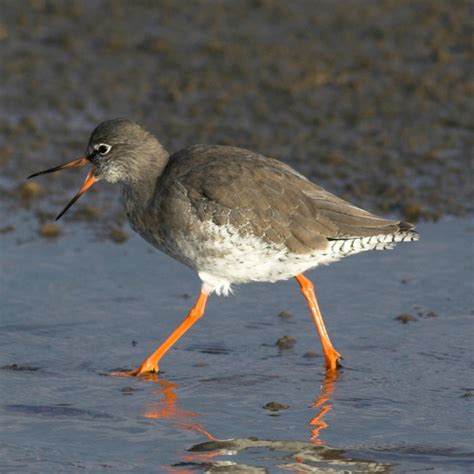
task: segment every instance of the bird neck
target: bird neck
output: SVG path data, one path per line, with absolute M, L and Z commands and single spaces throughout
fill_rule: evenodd
M 161 146 L 159 153 L 155 153 L 149 161 L 140 160 L 140 166 L 135 169 L 133 173 L 130 174 L 129 179 L 121 183 L 123 197 L 126 211 L 129 218 L 142 219 L 144 215 L 147 211 L 155 193 L 159 179 L 168 163 L 169 155 Z

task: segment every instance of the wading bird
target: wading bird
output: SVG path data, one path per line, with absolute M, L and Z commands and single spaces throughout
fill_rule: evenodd
M 34 174 L 29 177 L 66 169 L 91 165 L 83 186 L 59 215 L 58 220 L 95 181 L 103 180 L 121 185 L 125 208 L 131 227 L 153 246 L 195 270 L 202 282 L 200 295 L 185 319 L 154 353 L 135 370 L 114 373 L 118 375 L 139 375 L 159 371 L 158 363 L 175 342 L 203 315 L 208 297 L 211 293 L 228 294 L 232 285 L 257 281 L 270 283 L 295 277 L 308 304 L 320 338 L 327 370 L 336 370 L 341 357 L 331 343 L 320 312 L 312 283 L 302 274 L 307 270 L 363 251 L 388 249 L 401 242 L 418 240 L 418 235 L 412 224 L 380 217 L 357 207 L 315 185 L 291 167 L 277 160 L 240 148 L 215 145 L 196 145 L 169 155 L 157 139 L 137 123 L 121 118 L 100 123 L 92 132 L 85 156 L 54 168 Z

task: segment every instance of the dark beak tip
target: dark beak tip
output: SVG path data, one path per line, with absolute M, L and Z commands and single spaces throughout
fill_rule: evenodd
M 42 175 L 47 174 L 66 169 L 81 167 L 90 164 L 90 160 L 86 157 L 76 159 L 58 166 L 42 171 L 30 175 L 26 178 L 28 179 Z

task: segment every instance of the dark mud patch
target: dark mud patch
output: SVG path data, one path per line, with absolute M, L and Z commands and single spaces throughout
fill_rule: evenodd
M 128 395 L 126 396 L 132 395 L 136 392 L 140 390 L 134 387 L 126 386 L 128 387 L 124 387 L 120 390 L 123 395 Z
M 45 405 L 31 405 L 13 404 L 4 406 L 8 411 L 13 412 L 20 413 L 24 415 L 34 415 L 54 418 L 59 417 L 95 419 L 113 419 L 113 417 L 105 413 L 94 412 L 94 411 L 75 408 L 70 406 L 62 405 L 49 406 Z
M 0 368 L 3 370 L 11 371 L 26 372 L 35 372 L 41 369 L 40 367 L 31 366 L 27 365 L 22 365 L 14 363 L 15 364 L 6 365 Z
M 22 2 L 4 2 L 0 24 L 2 108 L 0 114 L 0 194 L 7 213 L 24 206 L 25 176 L 83 153 L 91 129 L 102 120 L 124 115 L 149 127 L 171 152 L 195 143 L 215 143 L 242 146 L 288 162 L 316 182 L 359 205 L 384 214 L 396 214 L 409 220 L 436 219 L 447 213 L 462 215 L 473 210 L 474 197 L 471 182 L 473 115 L 469 32 L 470 1 L 459 0 L 455 8 L 448 2 L 415 0 L 411 2 L 312 1 L 238 2 L 216 4 L 207 0 L 148 2 L 34 2 L 26 9 Z M 125 219 L 116 193 L 104 185 L 94 187 L 78 205 L 79 214 L 67 217 L 69 221 L 88 219 L 97 233 L 108 238 L 109 229 Z M 30 209 L 58 212 L 69 195 L 80 187 L 82 173 L 71 171 L 45 177 L 37 182 L 47 193 L 27 192 Z M 103 211 L 102 219 L 86 210 L 92 205 Z M 90 29 L 91 18 L 100 18 L 101 27 Z
M 314 359 L 322 356 L 321 355 L 313 351 L 308 351 L 302 356 L 306 359 Z
M 188 347 L 189 352 L 190 351 L 204 353 L 202 354 L 224 355 L 230 354 L 235 351 L 230 348 L 224 345 L 220 344 L 205 345 L 203 344 L 194 344 Z
M 253 385 L 264 384 L 270 380 L 279 378 L 278 376 L 272 375 L 262 375 L 238 374 L 233 376 L 214 377 L 200 380 L 202 382 L 208 384 L 214 384 L 232 386 L 242 386 L 242 388 L 248 387 Z

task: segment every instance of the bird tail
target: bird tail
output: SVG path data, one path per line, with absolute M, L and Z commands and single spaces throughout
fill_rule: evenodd
M 410 223 L 405 221 L 398 222 L 398 232 L 393 234 L 395 239 L 394 242 L 401 242 L 418 241 L 420 237 L 419 233 L 416 230 L 414 225 Z
M 414 225 L 407 222 L 398 222 L 397 229 L 389 233 L 378 233 L 370 236 L 335 239 L 329 239 L 331 251 L 336 253 L 342 256 L 346 256 L 368 250 L 385 250 L 394 248 L 396 244 L 403 242 L 419 241 L 419 234 L 415 229 Z

